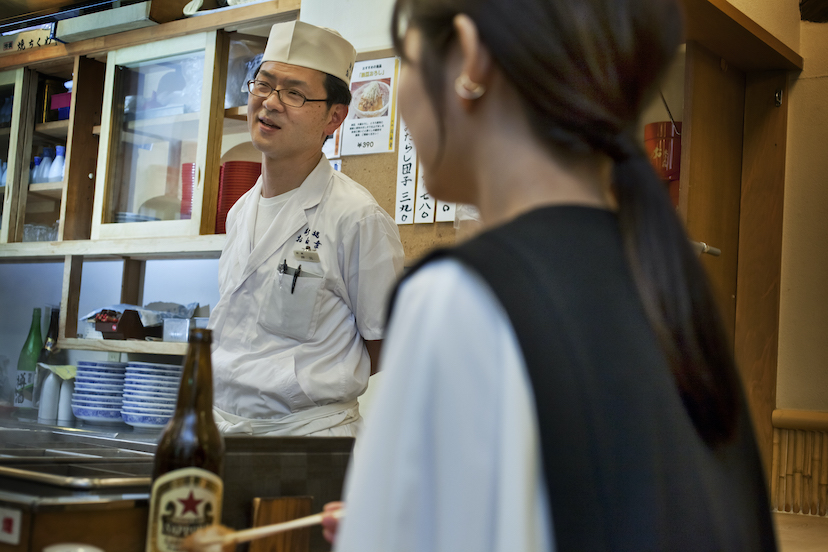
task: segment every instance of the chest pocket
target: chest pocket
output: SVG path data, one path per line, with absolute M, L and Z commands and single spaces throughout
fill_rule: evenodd
M 295 287 L 291 293 L 293 277 L 288 275 L 282 276 L 281 286 L 278 273 L 271 279 L 267 294 L 263 303 L 259 306 L 258 323 L 269 333 L 280 335 L 299 340 L 306 340 L 311 338 L 315 332 L 318 321 L 321 301 L 320 294 L 324 278 L 314 276 L 301 276 L 297 278 Z

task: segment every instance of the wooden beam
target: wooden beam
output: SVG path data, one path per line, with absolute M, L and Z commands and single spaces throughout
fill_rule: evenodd
M 82 274 L 83 256 L 77 255 L 66 255 L 64 262 L 64 270 L 61 297 L 61 307 L 59 325 L 59 343 L 68 338 L 75 338 L 77 335 L 77 324 L 79 313 L 79 307 L 80 289 L 82 278 Z
M 727 59 L 730 63 L 744 71 L 773 70 L 801 70 L 803 66 L 803 57 L 797 53 L 726 0 L 682 0 L 686 18 L 686 40 L 698 42 L 716 54 Z
M 240 6 L 230 10 L 225 10 L 134 30 L 46 48 L 41 48 L 0 57 L 0 69 L 12 68 L 26 66 L 59 58 L 100 55 L 116 49 L 207 31 L 223 29 L 230 31 L 242 28 L 246 25 L 254 25 L 258 26 L 296 19 L 299 13 L 301 0 L 274 0 L 245 6 Z
M 146 266 L 146 261 L 133 259 L 129 258 L 125 258 L 123 262 L 122 284 L 121 289 L 121 296 L 120 300 L 122 304 L 128 304 L 142 306 Z

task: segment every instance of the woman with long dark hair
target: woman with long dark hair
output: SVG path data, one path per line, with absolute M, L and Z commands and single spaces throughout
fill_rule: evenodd
M 357 451 L 347 487 L 347 515 L 338 532 L 338 551 L 721 550 L 771 550 L 776 546 L 762 470 L 734 364 L 706 279 L 663 187 L 634 135 L 637 118 L 683 38 L 681 14 L 676 0 L 396 0 L 393 23 L 396 48 L 403 60 L 398 103 L 419 151 L 430 193 L 438 199 L 473 204 L 480 209 L 485 231 L 460 246 L 432 254 L 403 279 L 394 298 L 382 363 L 387 372 L 367 431 Z

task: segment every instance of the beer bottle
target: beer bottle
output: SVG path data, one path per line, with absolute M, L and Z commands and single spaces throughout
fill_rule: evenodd
M 222 474 L 224 454 L 224 441 L 213 419 L 212 408 L 213 398 L 211 356 L 211 330 L 196 328 L 189 332 L 189 347 L 184 363 L 175 412 L 162 432 L 155 456 L 146 549 L 147 552 L 180 551 L 183 539 L 197 530 L 220 522 L 223 491 Z

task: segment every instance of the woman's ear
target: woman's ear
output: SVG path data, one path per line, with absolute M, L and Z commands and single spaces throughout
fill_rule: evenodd
M 461 61 L 461 71 L 457 78 L 456 87 L 458 94 L 470 108 L 471 103 L 483 95 L 491 81 L 492 61 L 489 51 L 481 41 L 476 25 L 472 19 L 464 14 L 459 14 L 454 17 L 453 23 L 460 47 Z

